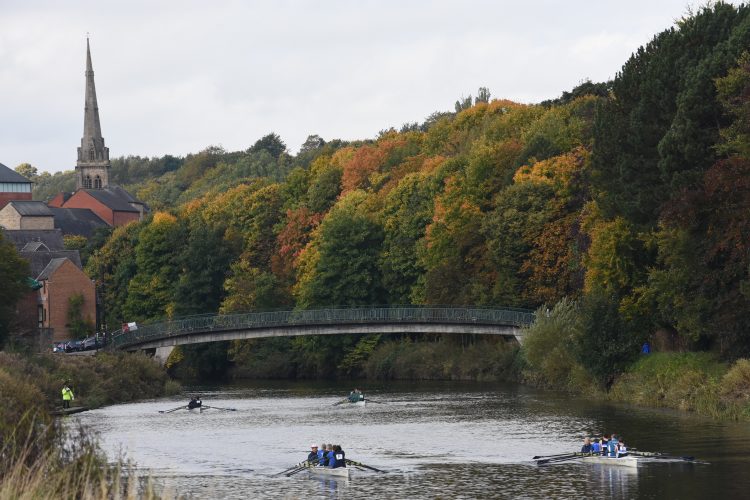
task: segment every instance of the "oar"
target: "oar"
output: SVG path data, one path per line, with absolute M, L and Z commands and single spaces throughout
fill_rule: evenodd
M 537 465 L 541 465 L 554 462 L 564 461 L 576 458 L 583 456 L 583 454 L 577 453 L 571 453 L 566 455 L 562 455 L 555 457 L 537 460 Z
M 641 456 L 649 458 L 658 459 L 678 460 L 691 461 L 695 460 L 695 456 L 676 456 L 659 453 L 655 453 L 632 451 L 626 452 L 635 456 Z
M 160 409 L 159 413 L 170 413 L 178 410 L 187 408 L 187 406 L 183 406 L 185 405 L 179 407 L 165 411 L 161 411 Z
M 276 475 L 280 475 L 285 474 L 301 467 L 304 468 L 308 463 L 311 464 L 317 464 L 319 461 L 319 459 L 316 459 L 310 462 L 306 460 L 288 469 L 276 474 Z
M 234 408 L 230 408 L 216 407 L 203 405 L 202 407 L 205 408 L 210 409 L 214 409 L 226 411 L 236 411 L 238 410 Z
M 370 398 L 366 398 L 365 401 L 369 403 L 384 404 L 388 404 L 384 402 L 381 402 L 369 399 Z
M 303 470 L 313 467 L 318 461 L 319 460 L 315 460 L 311 462 L 304 462 L 304 465 L 303 465 L 295 470 L 286 474 L 287 478 Z
M 344 400 L 336 402 L 331 406 L 336 406 L 347 402 L 349 401 L 348 398 L 345 398 Z
M 385 473 L 387 472 L 373 467 L 348 459 L 346 459 L 346 461 L 349 465 L 353 465 L 358 467 L 362 467 L 368 469 L 381 473 Z
M 572 452 L 568 452 L 568 453 L 559 454 L 555 455 L 543 456 L 536 456 L 532 457 L 532 460 L 542 459 L 553 458 L 558 457 L 571 455 Z

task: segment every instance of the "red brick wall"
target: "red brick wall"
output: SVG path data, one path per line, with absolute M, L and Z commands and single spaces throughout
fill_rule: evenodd
M 60 341 L 72 338 L 66 326 L 69 300 L 73 295 L 80 293 L 84 298 L 82 313 L 84 319 L 94 324 L 96 319 L 95 288 L 94 283 L 74 264 L 67 259 L 53 274 L 46 283 L 46 289 L 41 290 L 46 312 L 45 327 L 53 329 L 53 341 Z
M 32 201 L 32 193 L 18 193 L 0 192 L 0 209 L 2 209 L 8 202 L 17 200 L 24 201 Z
M 101 203 L 86 192 L 81 190 L 79 190 L 70 197 L 64 205 L 65 208 L 86 208 L 91 210 L 111 226 L 115 226 L 113 211 Z
M 114 221 L 114 226 L 121 226 L 140 219 L 140 214 L 137 212 L 125 212 L 115 211 L 113 219 Z

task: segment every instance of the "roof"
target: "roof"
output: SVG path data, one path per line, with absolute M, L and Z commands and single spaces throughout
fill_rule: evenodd
M 12 241 L 19 252 L 27 243 L 37 241 L 44 243 L 51 251 L 64 250 L 63 233 L 58 229 L 50 230 L 3 230 L 4 235 L 8 240 Z
M 25 201 L 13 200 L 8 203 L 8 205 L 12 205 L 21 216 L 34 217 L 51 217 L 54 215 L 49 208 L 44 202 L 38 201 Z
M 98 201 L 114 211 L 133 212 L 138 212 L 140 211 L 130 205 L 131 200 L 136 200 L 128 193 L 123 189 L 118 187 L 115 189 L 111 187 L 100 189 L 81 189 Z
M 43 242 L 39 241 L 33 241 L 28 243 L 19 251 L 24 252 L 31 252 L 44 251 L 49 252 L 50 250 Z
M 58 258 L 52 258 L 41 272 L 37 277 L 37 281 L 48 280 L 61 265 L 68 259 L 64 257 L 60 257 Z
M 7 183 L 29 183 L 30 185 L 31 181 L 8 167 L 0 163 L 0 182 Z
M 82 267 L 79 252 L 76 250 L 61 250 L 63 251 L 41 252 L 43 251 L 29 252 L 24 251 L 19 252 L 22 258 L 29 261 L 31 274 L 34 277 L 38 280 L 46 279 L 58 267 L 61 262 L 44 277 L 42 277 L 45 271 L 53 260 L 63 261 L 69 260 L 80 269 Z
M 110 226 L 91 210 L 84 208 L 66 208 L 48 207 L 54 216 L 54 222 L 55 228 L 60 229 L 64 235 L 80 235 L 88 238 L 92 236 L 95 230 L 101 227 L 108 227 Z

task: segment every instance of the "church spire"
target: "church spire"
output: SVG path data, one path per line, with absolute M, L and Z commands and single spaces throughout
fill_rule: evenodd
M 105 145 L 101 130 L 94 78 L 94 74 L 91 56 L 89 39 L 87 35 L 86 66 L 85 74 L 86 80 L 83 136 L 81 140 L 81 145 L 78 149 L 78 158 L 76 167 L 77 189 L 98 189 L 108 187 L 108 179 L 110 166 L 108 149 Z

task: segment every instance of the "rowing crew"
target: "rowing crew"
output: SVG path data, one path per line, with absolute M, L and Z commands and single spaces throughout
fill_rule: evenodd
M 342 449 L 340 445 L 322 444 L 320 448 L 315 444 L 311 444 L 311 451 L 307 457 L 307 461 L 309 464 L 322 466 L 332 468 L 346 467 L 345 453 Z
M 627 455 L 627 448 L 620 435 L 613 434 L 611 435 L 605 435 L 600 439 L 594 439 L 593 441 L 588 437 L 584 438 L 584 443 L 581 449 L 581 453 L 594 454 L 618 458 Z

